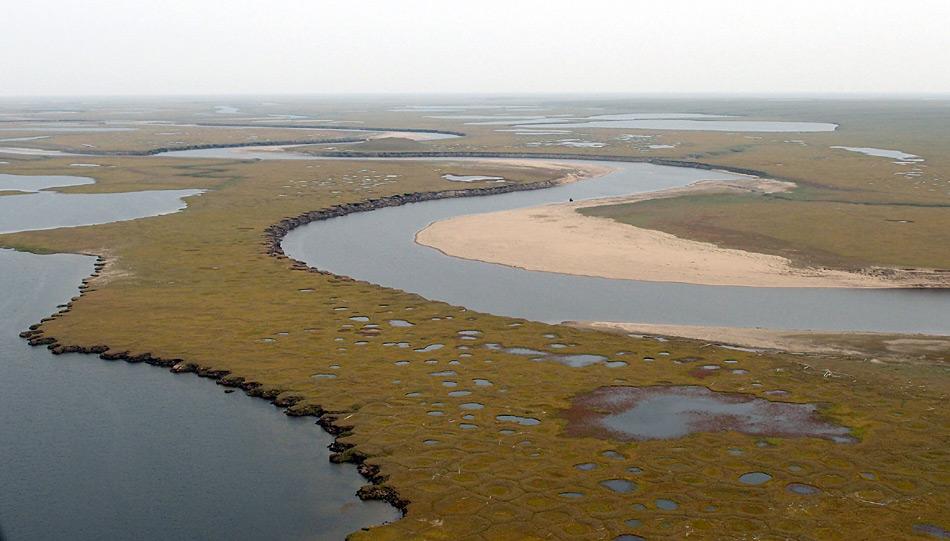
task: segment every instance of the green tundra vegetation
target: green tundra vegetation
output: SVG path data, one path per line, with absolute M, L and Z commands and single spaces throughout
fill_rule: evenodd
M 109 124 L 69 122 L 66 126 L 80 131 L 58 132 L 44 132 L 27 129 L 28 126 L 42 126 L 42 124 L 23 122 L 19 123 L 8 123 L 3 126 L 7 131 L 0 132 L 0 146 L 12 146 L 80 153 L 138 153 L 156 149 L 180 149 L 198 145 L 214 144 L 218 145 L 257 144 L 268 141 L 293 142 L 348 140 L 362 139 L 366 135 L 356 131 L 306 130 L 257 127 L 234 129 L 186 124 L 125 124 L 118 126 Z M 114 131 L 92 132 L 81 131 L 80 125 L 94 128 L 130 128 L 129 131 Z M 7 138 L 17 138 L 44 137 L 39 139 L 2 142 Z
M 610 218 L 639 227 L 665 231 L 682 237 L 711 242 L 720 246 L 783 256 L 801 265 L 858 270 L 875 266 L 949 269 L 950 265 L 950 250 L 933 249 L 937 246 L 950 246 L 950 206 L 942 207 L 903 205 L 864 205 L 859 202 L 790 201 L 781 196 L 708 195 L 682 197 L 638 203 L 585 208 L 581 214 Z
M 662 341 L 499 317 L 307 268 L 270 252 L 269 226 L 306 212 L 398 194 L 461 189 L 441 178 L 443 173 L 497 175 L 519 184 L 547 182 L 564 173 L 540 166 L 412 161 L 276 161 L 185 159 L 162 157 L 95 157 L 100 167 L 77 170 L 74 158 L 4 156 L 0 173 L 91 175 L 98 183 L 60 189 L 77 193 L 201 187 L 181 213 L 103 225 L 0 235 L 0 246 L 39 253 L 72 252 L 101 255 L 106 263 L 68 310 L 42 323 L 38 329 L 61 346 L 108 349 L 107 353 L 167 360 L 236 382 L 260 384 L 253 389 L 298 413 L 328 412 L 328 425 L 339 433 L 340 459 L 366 463 L 385 495 L 408 502 L 403 520 L 352 534 L 354 539 L 610 539 L 627 533 L 647 538 L 834 539 L 914 537 L 920 524 L 941 524 L 949 506 L 946 396 L 950 391 L 945 362 L 874 362 L 858 357 L 747 352 L 689 340 Z M 889 161 L 827 148 L 832 145 L 894 147 L 889 135 L 902 134 L 900 149 L 925 157 L 931 176 L 948 167 L 929 113 L 902 125 L 903 110 L 866 122 L 864 109 L 849 102 L 817 111 L 811 120 L 842 122 L 836 134 L 753 134 L 670 132 L 659 135 L 678 146 L 655 153 L 616 141 L 614 129 L 571 136 L 612 142 L 604 148 L 569 148 L 570 153 L 670 158 L 753 169 L 800 184 L 786 199 L 706 197 L 665 202 L 715 218 L 725 205 L 741 216 L 717 242 L 791 254 L 806 260 L 846 266 L 874 264 L 945 266 L 946 252 L 919 248 L 946 238 L 945 215 L 946 192 L 894 175 Z M 568 434 L 566 413 L 576 397 L 605 386 L 694 385 L 786 402 L 818 404 L 822 419 L 851 428 L 852 444 L 811 437 L 754 436 L 735 432 L 699 432 L 678 439 L 629 442 Z M 369 125 L 458 129 L 470 137 L 423 142 L 377 140 L 351 146 L 357 152 L 447 152 L 552 153 L 562 148 L 524 146 L 532 138 L 380 108 L 346 117 Z M 884 231 L 891 207 L 911 212 L 907 229 L 890 234 L 857 224 L 829 239 L 806 240 L 813 220 L 835 228 L 842 208 L 850 209 L 848 224 L 881 219 Z M 487 344 L 601 355 L 614 362 L 577 367 L 512 354 Z M 755 115 L 801 119 L 803 105 L 779 104 L 761 112 L 746 104 Z M 672 211 L 653 205 L 645 212 L 662 228 L 679 227 Z M 739 481 L 746 472 L 766 472 L 772 479 L 756 486 Z M 857 248 L 854 238 L 874 230 L 874 247 Z M 784 220 L 785 236 L 766 226 L 770 219 Z M 616 479 L 634 483 L 628 492 L 612 490 Z M 108 134 L 84 134 L 83 144 L 94 144 Z M 712 114 L 743 106 L 722 102 Z M 630 111 L 618 103 L 596 112 Z M 208 135 L 207 143 L 227 141 L 231 136 Z M 580 110 L 579 104 L 563 104 L 561 110 Z M 796 493 L 800 484 L 819 492 Z M 754 230 L 768 240 L 742 234 Z
M 876 266 L 950 268 L 950 250 L 938 249 L 950 243 L 950 100 L 881 102 L 870 100 L 766 103 L 722 101 L 643 102 L 634 107 L 606 103 L 603 113 L 638 111 L 699 111 L 787 121 L 819 121 L 840 123 L 835 132 L 793 133 L 719 132 L 572 128 L 570 135 L 518 135 L 496 131 L 507 126 L 454 125 L 471 135 L 463 139 L 423 143 L 428 148 L 457 152 L 492 151 L 504 153 L 566 153 L 589 156 L 617 156 L 651 160 L 670 159 L 755 170 L 767 177 L 793 181 L 799 186 L 790 193 L 766 195 L 700 195 L 583 209 L 583 214 L 609 217 L 627 223 L 727 247 L 785 256 L 800 265 L 852 269 Z M 924 161 L 910 165 L 840 149 L 834 146 L 867 147 L 898 150 L 921 157 Z M 598 143 L 603 147 L 577 147 L 536 145 L 568 138 Z M 383 151 L 372 141 L 347 147 L 353 151 Z M 625 135 L 636 135 L 652 139 L 621 138 Z M 648 148 L 655 143 L 674 148 Z

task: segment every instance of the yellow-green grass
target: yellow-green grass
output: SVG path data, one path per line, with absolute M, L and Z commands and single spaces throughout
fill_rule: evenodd
M 950 269 L 950 250 L 940 248 L 950 246 L 950 207 L 922 207 L 906 205 L 867 205 L 848 203 L 789 200 L 759 196 L 729 195 L 708 195 L 653 200 L 636 203 L 585 208 L 578 211 L 585 215 L 611 218 L 634 226 L 665 231 L 681 237 L 711 242 L 721 246 L 784 256 L 801 265 L 857 269 L 874 266 Z
M 118 125 L 135 129 L 130 131 L 98 132 L 45 132 L 32 130 L 1 132 L 0 138 L 48 135 L 48 138 L 27 141 L 7 142 L 0 141 L 0 147 L 6 146 L 45 149 L 77 153 L 139 152 L 157 149 L 185 148 L 195 145 L 218 144 L 222 145 L 257 144 L 263 141 L 293 142 L 313 140 L 323 141 L 341 139 L 355 139 L 367 137 L 366 133 L 350 131 L 285 129 L 275 128 L 223 128 L 187 125 L 152 124 Z M 16 128 L 18 124 L 0 126 L 7 128 Z M 97 158 L 76 157 L 86 161 Z
M 289 260 L 267 255 L 264 229 L 283 218 L 332 205 L 400 193 L 460 188 L 439 178 L 442 173 L 500 175 L 517 182 L 545 180 L 556 174 L 543 169 L 418 162 L 186 161 L 161 158 L 111 158 L 110 167 L 82 172 L 101 182 L 69 191 L 106 191 L 145 186 L 209 188 L 182 213 L 113 224 L 0 236 L 0 246 L 36 251 L 97 253 L 110 263 L 68 313 L 42 324 L 42 331 L 65 345 L 109 345 L 113 350 L 186 361 L 232 374 L 302 399 L 294 409 L 317 405 L 338 413 L 338 423 L 353 428 L 340 439 L 380 467 L 386 483 L 411 502 L 404 520 L 353 535 L 357 538 L 508 539 L 603 539 L 630 532 L 649 538 L 787 538 L 835 539 L 911 537 L 915 523 L 940 524 L 948 507 L 946 430 L 950 415 L 942 404 L 950 386 L 942 368 L 934 365 L 871 364 L 854 359 L 751 354 L 680 340 L 660 342 L 510 319 L 471 311 L 358 281 L 295 269 Z M 777 388 L 790 392 L 785 400 L 826 404 L 825 416 L 852 427 L 861 442 L 847 446 L 818 439 L 759 438 L 735 433 L 698 434 L 676 440 L 633 443 L 565 437 L 559 412 L 568 407 L 572 396 L 604 385 L 690 384 L 760 395 Z M 486 342 L 546 349 L 553 343 L 569 344 L 568 352 L 602 354 L 629 366 L 572 368 L 485 349 Z M 17 160 L 13 172 L 65 172 L 71 159 Z M 369 188 L 345 181 L 365 174 L 400 175 L 394 183 Z M 630 478 L 640 486 L 633 494 L 614 493 L 598 483 L 610 478 Z M 775 479 L 759 488 L 740 484 L 737 477 L 749 471 L 768 471 Z M 748 376 L 732 375 L 727 368 L 702 378 L 695 366 L 709 363 L 749 370 Z M 806 498 L 785 490 L 790 481 L 818 486 L 823 494 Z M 501 413 L 539 418 L 538 426 L 523 426 L 494 420 Z M 654 507 L 656 498 L 676 499 L 680 508 L 667 512 Z M 481 330 L 478 340 L 462 340 L 459 330 Z M 414 327 L 389 327 L 389 319 L 409 319 Z M 435 342 L 446 347 L 425 353 L 412 351 Z M 459 409 L 470 401 L 485 404 L 478 412 Z M 579 471 L 574 464 L 597 462 L 595 471 Z M 452 390 L 471 390 L 470 397 L 449 397 Z M 562 498 L 564 492 L 584 492 L 580 500 Z M 620 460 L 600 455 L 610 449 L 623 454 Z M 475 386 L 474 378 L 490 379 L 492 387 Z M 456 376 L 431 376 L 442 370 L 455 370 Z M 643 521 L 636 529 L 624 523 L 631 518 Z M 368 323 L 348 319 L 358 315 L 370 318 Z M 384 345 L 403 341 L 411 348 Z
M 790 333 L 786 335 L 792 340 L 800 341 L 808 345 L 820 347 L 824 346 L 834 350 L 858 352 L 864 357 L 887 361 L 931 363 L 950 363 L 950 337 L 919 335 L 895 335 L 879 333 L 846 333 L 840 334 L 818 333 Z
M 648 324 L 621 323 L 616 326 L 606 323 L 566 322 L 566 324 L 581 328 L 589 328 L 628 335 L 634 333 L 642 335 L 666 337 L 676 336 L 698 340 L 716 340 L 724 344 L 755 349 L 830 355 L 844 355 L 870 359 L 877 363 L 903 363 L 938 364 L 950 362 L 950 336 L 941 336 L 921 334 L 895 334 L 875 332 L 843 332 L 787 331 L 763 328 L 750 329 L 742 328 L 726 328 L 720 332 L 718 327 L 710 328 L 685 326 L 678 329 L 673 326 L 656 326 Z
M 760 118 L 841 122 L 836 132 L 802 133 L 749 133 L 608 129 L 574 129 L 566 135 L 522 136 L 496 131 L 507 126 L 479 126 L 444 120 L 434 127 L 467 131 L 466 138 L 418 143 L 412 152 L 491 152 L 529 154 L 567 153 L 590 157 L 615 156 L 643 159 L 671 159 L 759 171 L 763 176 L 794 181 L 798 186 L 793 192 L 765 197 L 686 197 L 587 212 L 608 215 L 619 220 L 725 246 L 790 256 L 796 263 L 846 268 L 877 266 L 947 268 L 950 255 L 946 249 L 950 218 L 950 105 L 946 102 L 811 101 L 801 104 L 754 102 L 683 102 L 669 101 L 622 106 L 622 102 L 612 103 L 606 112 L 625 112 L 651 109 L 729 113 L 748 111 Z M 900 150 L 921 156 L 926 161 L 912 165 L 895 164 L 895 160 L 849 152 L 832 146 L 871 147 Z M 553 141 L 567 137 L 605 143 L 603 148 L 575 148 L 560 146 L 529 146 L 530 142 Z M 645 149 L 643 142 L 617 140 L 621 134 L 650 135 L 649 143 L 672 144 L 672 149 Z M 397 151 L 375 148 L 371 142 L 342 149 L 354 151 Z M 900 175 L 915 166 L 922 170 L 919 178 Z M 422 116 L 413 122 L 435 122 Z

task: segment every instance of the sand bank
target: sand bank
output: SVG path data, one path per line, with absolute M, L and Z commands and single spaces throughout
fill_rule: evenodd
M 645 336 L 677 337 L 705 341 L 712 344 L 735 346 L 748 349 L 817 354 L 844 355 L 883 360 L 905 362 L 947 362 L 950 358 L 950 337 L 933 335 L 907 335 L 865 332 L 849 332 L 835 333 L 752 328 L 609 322 L 564 322 L 571 326 L 630 335 Z
M 640 194 L 457 217 L 431 224 L 416 235 L 416 242 L 437 249 L 450 256 L 501 264 L 529 270 L 623 279 L 715 285 L 773 287 L 834 287 L 875 288 L 948 286 L 948 277 L 933 273 L 878 269 L 862 272 L 796 267 L 785 257 L 718 247 L 714 244 L 684 239 L 667 233 L 635 227 L 606 218 L 584 216 L 575 211 L 580 208 L 702 193 L 771 193 L 793 189 L 794 183 L 748 177 L 732 181 L 700 181 L 685 187 Z

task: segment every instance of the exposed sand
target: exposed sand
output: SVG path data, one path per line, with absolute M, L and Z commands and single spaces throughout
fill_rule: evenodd
M 611 167 L 599 164 L 552 160 L 515 158 L 478 158 L 476 163 L 470 160 L 458 161 L 458 165 L 485 164 L 495 164 L 527 169 L 546 169 L 558 172 L 562 175 L 554 180 L 554 184 L 566 184 L 607 174 L 616 170 Z M 447 165 L 453 163 L 449 161 Z M 418 234 L 416 239 L 418 243 Z
M 808 336 L 808 332 L 793 332 L 762 328 L 753 328 L 683 325 L 608 322 L 565 322 L 570 326 L 648 336 L 663 336 L 680 337 L 754 349 L 789 351 L 793 352 L 858 354 L 857 351 L 834 348 L 826 344 L 814 344 L 801 337 Z
M 649 193 L 456 217 L 431 224 L 416 235 L 416 242 L 437 249 L 450 256 L 496 263 L 524 269 L 619 279 L 716 285 L 771 287 L 838 287 L 875 288 L 948 286 L 948 277 L 925 272 L 877 271 L 865 273 L 826 269 L 797 267 L 784 257 L 719 247 L 713 244 L 683 239 L 667 233 L 635 227 L 606 218 L 583 216 L 575 210 L 580 208 L 700 193 L 745 192 L 771 193 L 793 189 L 794 183 L 754 178 L 746 178 L 733 181 L 700 181 L 685 187 Z
M 386 132 L 381 132 L 371 135 L 367 138 L 370 140 L 392 138 L 406 139 L 412 141 L 424 141 L 431 140 L 431 135 L 424 132 L 411 132 L 390 131 Z
M 866 332 L 849 332 L 835 333 L 804 331 L 790 331 L 760 328 L 749 328 L 609 322 L 564 322 L 571 326 L 632 335 L 678 337 L 700 340 L 719 345 L 729 345 L 759 350 L 775 350 L 798 353 L 845 355 L 905 362 L 915 361 L 950 362 L 950 337 L 933 335 L 900 335 Z

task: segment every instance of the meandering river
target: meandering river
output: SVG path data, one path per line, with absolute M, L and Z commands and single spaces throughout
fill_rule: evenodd
M 605 197 L 681 186 L 703 179 L 725 179 L 733 176 L 725 173 L 638 163 L 604 163 L 617 171 L 602 177 L 547 189 L 473 198 L 447 199 L 379 209 L 308 224 L 289 233 L 282 244 L 287 255 L 321 269 L 486 312 L 549 322 L 572 320 L 616 321 L 830 331 L 866 331 L 950 334 L 950 290 L 732 287 L 620 280 L 523 270 L 485 262 L 453 258 L 414 242 L 414 235 L 432 222 L 460 215 L 534 206 L 547 203 Z
M 307 224 L 289 233 L 282 244 L 286 254 L 317 268 L 481 311 L 548 322 L 581 320 L 829 331 L 861 331 L 950 335 L 950 290 L 734 287 L 620 280 L 523 270 L 490 263 L 454 258 L 414 242 L 415 234 L 432 222 L 466 214 L 483 213 L 545 204 L 647 192 L 688 185 L 699 180 L 722 180 L 736 177 L 733 173 L 649 164 L 591 160 L 583 162 L 615 168 L 614 173 L 558 187 L 481 197 L 436 200 L 374 210 Z M 163 155 L 182 157 L 269 159 L 350 159 L 317 157 L 297 152 L 259 152 L 250 147 L 172 152 Z M 477 161 L 482 158 L 449 158 L 454 161 Z M 456 188 L 458 184 L 446 181 L 446 189 Z
M 77 292 L 78 282 L 92 271 L 92 258 L 74 255 L 41 256 L 0 249 L 0 418 L 6 437 L 0 438 L 0 524 L 8 540 L 57 538 L 98 539 L 134 537 L 140 539 L 266 537 L 297 538 L 319 536 L 338 539 L 359 527 L 397 518 L 397 510 L 380 502 L 360 502 L 352 495 L 363 482 L 352 467 L 329 464 L 326 446 L 331 439 L 310 420 L 286 417 L 264 401 L 225 392 L 211 382 L 188 375 L 176 376 L 144 364 L 108 363 L 87 355 L 52 356 L 46 349 L 29 347 L 16 333 L 50 313 Z M 413 242 L 415 233 L 434 221 L 461 215 L 671 188 L 706 179 L 729 179 L 732 173 L 638 163 L 599 162 L 617 169 L 606 176 L 548 189 L 471 198 L 437 200 L 365 212 L 309 224 L 290 233 L 282 243 L 287 254 L 322 269 L 487 312 L 552 322 L 567 320 L 602 320 L 794 329 L 882 331 L 950 334 L 950 291 L 751 288 L 612 280 L 523 270 L 449 257 Z M 105 200 L 112 194 L 86 196 L 40 193 L 0 197 L 0 202 L 43 203 L 42 212 L 4 213 L 4 231 L 101 223 L 177 211 L 192 191 L 128 194 L 130 205 Z M 171 156 L 283 159 L 317 159 L 303 154 L 215 149 L 166 153 Z M 47 222 L 43 215 L 65 216 L 70 206 L 84 209 L 79 218 Z M 24 184 L 32 191 L 58 184 L 47 179 Z M 446 180 L 446 189 L 458 187 Z

